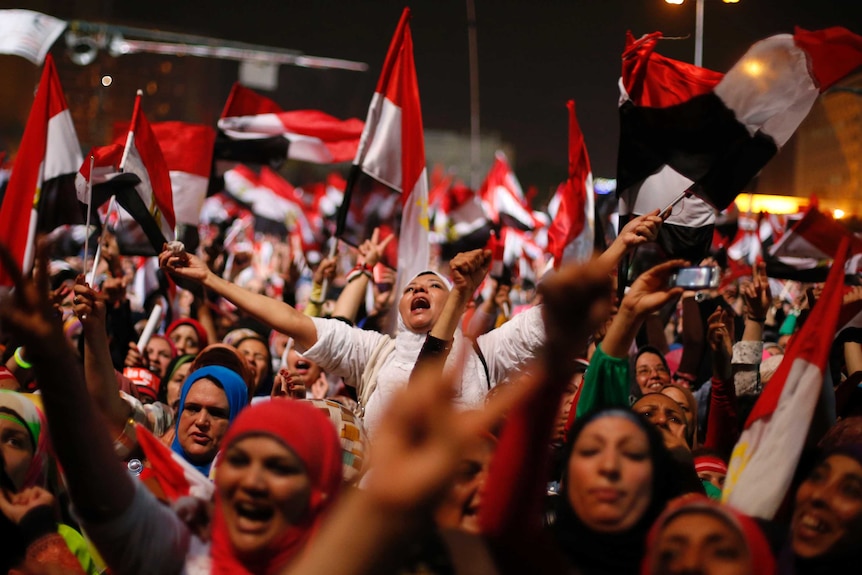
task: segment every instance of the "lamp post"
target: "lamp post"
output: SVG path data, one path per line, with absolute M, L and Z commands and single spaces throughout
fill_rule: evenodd
M 695 46 L 694 65 L 702 68 L 703 38 L 704 12 L 704 0 L 696 0 L 696 14 L 695 37 Z M 679 5 L 683 4 L 685 0 L 665 0 L 665 3 Z M 724 3 L 738 3 L 740 0 L 723 0 Z

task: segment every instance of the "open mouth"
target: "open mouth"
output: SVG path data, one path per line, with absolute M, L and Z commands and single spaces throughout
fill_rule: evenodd
M 825 522 L 807 513 L 800 517 L 799 524 L 803 532 L 806 532 L 810 534 L 822 534 L 828 532 L 828 527 Z
M 413 311 L 421 309 L 430 309 L 430 301 L 426 298 L 421 296 L 415 298 L 411 303 L 410 310 Z
M 310 367 L 310 363 L 307 361 L 303 360 L 299 360 L 296 364 L 296 368 L 297 370 L 302 372 L 307 371 Z
M 274 511 L 272 507 L 268 505 L 264 505 L 247 502 L 238 502 L 233 506 L 239 518 L 251 523 L 264 523 L 270 521 L 274 515 Z

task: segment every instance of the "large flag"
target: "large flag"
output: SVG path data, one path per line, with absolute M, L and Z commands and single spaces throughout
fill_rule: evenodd
M 32 266 L 33 244 L 37 230 L 46 233 L 63 223 L 84 223 L 82 212 L 78 204 L 74 186 L 75 175 L 81 163 L 81 152 L 70 113 L 67 106 L 52 57 L 48 55 L 24 133 L 0 209 L 0 239 L 7 247 L 25 272 Z M 9 285 L 9 277 L 0 270 L 0 284 Z
M 722 496 L 724 502 L 751 516 L 772 519 L 782 502 L 790 485 L 809 431 L 812 418 L 823 388 L 826 365 L 839 317 L 842 301 L 844 266 L 849 242 L 843 238 L 834 257 L 834 263 L 821 295 L 801 329 L 791 340 L 783 360 L 775 374 L 758 399 L 734 448 Z
M 371 101 L 365 125 L 339 213 L 337 235 L 349 243 L 356 244 L 369 237 L 376 226 L 397 233 L 397 249 L 390 243 L 390 252 L 397 250 L 397 265 L 387 255 L 383 263 L 398 270 L 398 282 L 396 293 L 400 293 L 401 282 L 406 282 L 415 274 L 427 268 L 429 260 L 428 221 L 428 180 L 426 166 L 421 108 L 413 55 L 412 35 L 408 22 L 411 12 L 405 8 L 392 39 L 376 89 Z
M 19 9 L 0 10 L 0 53 L 21 56 L 38 65 L 42 63 L 53 44 L 66 27 L 67 22 L 35 11 Z
M 789 139 L 811 108 L 820 93 L 862 64 L 862 38 L 840 27 L 814 32 L 797 29 L 794 34 L 775 35 L 754 44 L 726 75 L 662 57 L 654 52 L 661 33 L 653 33 L 636 41 L 629 35 L 623 58 L 620 107 L 621 131 L 618 165 L 618 185 L 622 215 L 641 214 L 664 208 L 686 191 L 697 195 L 686 199 L 674 209 L 659 238 L 667 254 L 697 261 L 707 248 L 714 219 L 713 207 L 723 210 Z
M 140 250 L 134 250 L 134 246 L 127 246 L 123 253 L 143 255 L 149 255 L 160 252 L 164 243 L 174 239 L 176 222 L 169 171 L 157 139 L 141 107 L 141 90 L 136 96 L 132 119 L 126 138 L 124 152 L 118 169 L 125 174 L 134 174 L 139 180 L 133 188 L 129 187 L 116 194 L 117 201 L 124 210 L 140 227 L 151 246 L 139 245 Z M 119 243 L 126 228 L 122 227 L 117 235 Z M 125 225 L 121 217 L 121 226 Z
M 578 123 L 575 111 L 575 102 L 571 99 L 567 104 L 569 120 L 568 176 L 566 182 L 560 185 L 548 208 L 553 211 L 552 216 L 553 220 L 548 231 L 548 251 L 554 259 L 554 264 L 557 269 L 568 256 L 574 261 L 586 261 L 592 256 L 594 235 L 594 215 L 595 203 L 591 169 L 584 138 Z
M 525 197 L 520 184 L 510 166 L 505 155 L 502 151 L 496 151 L 495 160 L 489 172 L 478 193 L 481 199 L 488 218 L 497 225 L 502 226 L 506 225 L 524 230 L 531 230 L 538 227 L 538 223 L 526 205 Z
M 218 123 L 219 128 L 233 143 L 221 141 L 216 155 L 223 159 L 234 159 L 238 161 L 253 161 L 256 153 L 258 163 L 266 163 L 272 160 L 292 159 L 324 164 L 352 161 L 355 157 L 364 123 L 356 118 L 341 120 L 317 110 L 298 110 L 285 112 L 274 102 L 237 83 L 233 87 Z

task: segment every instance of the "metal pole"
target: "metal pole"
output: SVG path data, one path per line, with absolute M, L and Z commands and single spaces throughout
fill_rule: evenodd
M 696 17 L 695 40 L 695 46 L 694 65 L 702 68 L 703 42 L 704 10 L 704 0 L 696 0 Z
M 470 79 L 470 117 L 471 133 L 470 146 L 471 188 L 476 191 L 481 183 L 480 162 L 480 114 L 478 68 L 478 52 L 476 30 L 475 0 L 466 0 L 467 7 Z

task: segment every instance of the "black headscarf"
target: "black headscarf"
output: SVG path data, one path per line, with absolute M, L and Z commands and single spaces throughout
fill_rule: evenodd
M 569 503 L 566 484 L 568 479 L 564 473 L 561 495 L 556 498 L 555 521 L 551 529 L 561 550 L 580 573 L 618 575 L 638 573 L 645 550 L 644 545 L 650 527 L 663 510 L 667 502 L 684 492 L 670 454 L 664 445 L 660 435 L 654 427 L 637 414 L 628 409 L 612 408 L 599 410 L 578 419 L 570 433 L 565 453 L 567 462 L 578 437 L 587 425 L 603 417 L 621 417 L 635 423 L 648 439 L 653 470 L 651 498 L 649 507 L 635 525 L 626 531 L 615 533 L 597 532 L 586 526 L 576 514 Z

